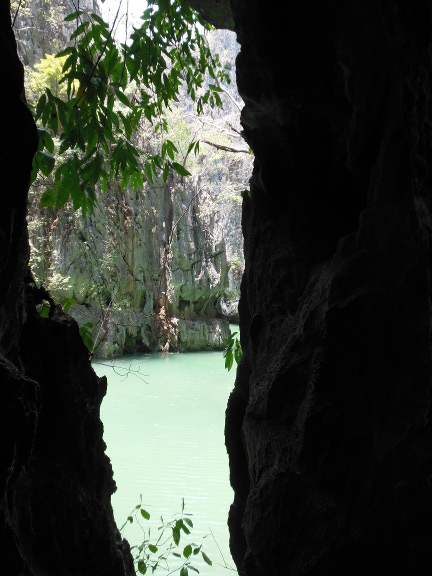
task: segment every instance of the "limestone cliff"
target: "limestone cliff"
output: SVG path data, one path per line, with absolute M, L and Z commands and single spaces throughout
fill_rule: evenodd
M 96 341 L 95 354 L 111 357 L 126 352 L 158 350 L 162 349 L 181 350 L 221 348 L 227 339 L 227 322 L 218 311 L 219 303 L 228 285 L 228 268 L 224 238 L 216 242 L 210 231 L 206 231 L 204 218 L 200 218 L 200 203 L 197 195 L 180 183 L 171 180 L 166 183 L 161 182 L 158 188 L 147 186 L 145 191 L 120 191 L 120 187 L 113 183 L 97 205 L 94 213 L 83 221 L 81 216 L 67 209 L 55 214 L 41 215 L 30 222 L 30 240 L 33 247 L 34 272 L 40 278 L 44 278 L 57 296 L 75 298 L 79 304 L 70 311 L 80 324 L 93 322 Z M 193 336 L 193 326 L 200 324 L 202 340 Z

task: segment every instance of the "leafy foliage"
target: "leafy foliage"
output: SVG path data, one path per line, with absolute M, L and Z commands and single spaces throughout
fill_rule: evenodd
M 90 352 L 92 352 L 94 347 L 93 330 L 93 323 L 91 322 L 86 322 L 86 323 L 80 326 L 79 328 L 79 332 L 84 344 Z
M 200 555 L 206 564 L 212 565 L 212 561 L 202 549 L 202 544 L 191 542 L 181 546 L 182 538 L 190 537 L 193 526 L 191 515 L 184 512 L 184 499 L 182 503 L 181 513 L 176 515 L 170 521 L 164 521 L 161 516 L 161 524 L 158 529 L 158 535 L 155 540 L 151 541 L 151 531 L 143 525 L 143 520 L 150 521 L 150 513 L 142 506 L 142 497 L 140 503 L 134 508 L 121 528 L 122 533 L 127 525 L 135 523 L 142 529 L 143 537 L 141 544 L 131 547 L 137 574 L 155 573 L 161 571 L 171 574 L 177 573 L 181 576 L 186 576 L 190 573 L 200 573 L 192 562 Z M 171 566 L 174 561 L 177 567 Z
M 242 350 L 239 337 L 237 337 L 238 332 L 230 332 L 227 348 L 224 350 L 223 355 L 225 359 L 225 367 L 229 372 L 233 365 L 234 359 L 237 365 L 238 365 L 242 357 Z
M 61 82 L 63 77 L 63 68 L 66 61 L 66 57 L 59 57 L 54 54 L 46 54 L 46 56 L 38 63 L 34 65 L 34 70 L 30 71 L 27 87 L 36 98 L 40 98 L 42 94 L 47 88 L 57 97 L 66 95 L 66 85 Z
M 197 112 L 201 113 L 206 105 L 221 106 L 219 82 L 229 77 L 217 58 L 213 57 L 203 32 L 211 27 L 183 0 L 151 0 L 141 18 L 142 23 L 125 43 L 118 45 L 113 37 L 113 29 L 99 15 L 78 10 L 66 16 L 65 20 L 76 25 L 70 39 L 74 43 L 55 55 L 63 62 L 61 79 L 55 83 L 56 91 L 50 80 L 34 107 L 35 118 L 41 127 L 39 149 L 34 160 L 33 181 L 40 170 L 44 176 L 53 175 L 52 184 L 43 194 L 41 204 L 46 207 L 62 207 L 71 199 L 74 210 L 81 209 L 84 217 L 88 209 L 92 212 L 96 200 L 95 187 L 99 182 L 105 191 L 111 178 L 120 178 L 122 190 L 131 185 L 134 190 L 143 186 L 142 164 L 147 179 L 153 183 L 153 177 L 162 175 L 165 182 L 171 169 L 183 176 L 188 176 L 190 172 L 176 159 L 177 147 L 166 138 L 159 153 L 142 155 L 132 138 L 141 121 L 146 121 L 152 125 L 155 132 L 164 132 L 167 126 L 164 114 L 172 102 L 177 101 L 183 87 L 195 103 Z M 58 152 L 65 157 L 62 162 L 55 162 L 53 140 L 46 134 L 57 135 L 60 141 Z M 199 90 L 203 85 L 206 72 L 214 80 L 206 91 Z M 187 154 L 198 149 L 197 142 L 191 142 Z M 137 88 L 127 96 L 131 85 Z M 42 71 L 51 63 L 51 57 Z

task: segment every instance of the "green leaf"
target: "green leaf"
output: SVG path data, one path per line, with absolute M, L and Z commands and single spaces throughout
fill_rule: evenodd
M 50 154 L 43 151 L 39 151 L 35 154 L 38 166 L 41 171 L 45 176 L 49 176 L 53 169 L 55 164 L 55 158 Z
M 189 171 L 182 166 L 176 162 L 173 162 L 172 164 L 172 168 L 179 174 L 182 176 L 190 176 L 191 174 Z
M 44 303 L 40 309 L 39 313 L 41 318 L 48 318 L 49 316 L 50 309 L 50 305 Z
M 104 193 L 106 193 L 108 189 L 108 182 L 107 177 L 103 177 L 101 181 L 101 188 Z
M 153 184 L 153 180 L 152 169 L 150 164 L 146 162 L 144 165 L 144 170 L 148 180 Z
M 80 35 L 85 32 L 85 31 L 90 25 L 91 24 L 87 21 L 85 21 L 81 23 L 71 35 L 70 38 L 70 40 L 72 40 L 76 38 Z
M 64 19 L 64 21 L 72 21 L 76 19 L 81 15 L 85 13 L 81 10 L 78 10 L 67 15 Z
M 175 544 L 178 545 L 180 541 L 180 530 L 177 526 L 173 528 L 172 529 L 172 533 L 173 539 Z
M 191 519 L 187 517 L 185 519 L 184 517 L 184 522 L 186 522 L 192 529 L 193 527 L 193 523 Z
M 71 54 L 76 53 L 76 49 L 74 46 L 70 46 L 62 50 L 55 55 L 56 58 L 60 58 Z
M 148 520 L 150 519 L 150 515 L 145 509 L 141 508 L 141 515 L 142 515 L 144 519 Z
M 121 191 L 123 192 L 127 187 L 130 179 L 130 175 L 125 171 L 123 173 L 121 185 Z
M 137 564 L 138 571 L 142 574 L 145 575 L 147 571 L 147 567 L 145 563 L 142 559 L 140 559 Z
M 36 108 L 36 116 L 39 117 L 41 116 L 42 112 L 46 105 L 47 99 L 45 93 L 43 93 L 40 97 L 37 103 Z
M 125 105 L 125 106 L 130 107 L 130 103 L 128 98 L 127 97 L 121 90 L 117 89 L 116 91 L 116 95 L 120 102 Z
M 224 91 L 219 87 L 213 84 L 209 84 L 210 91 L 211 90 L 215 92 L 219 92 L 220 93 Z
M 178 150 L 174 143 L 169 140 L 166 140 L 165 144 L 167 153 L 171 160 L 174 160 L 175 156 L 175 153 L 178 153 Z
M 208 556 L 202 551 L 201 552 L 202 556 L 204 560 L 207 564 L 211 566 L 212 564 L 212 562 Z
M 169 163 L 166 163 L 163 170 L 163 178 L 164 182 L 166 182 L 169 174 L 170 167 Z
M 180 571 L 180 576 L 188 576 L 188 568 L 185 566 L 183 566 Z
M 92 19 L 103 27 L 108 28 L 108 24 L 98 15 L 96 13 L 92 13 L 91 16 Z
M 144 109 L 144 113 L 147 119 L 151 124 L 153 120 L 153 118 L 152 113 L 150 108 L 149 107 L 145 107 Z
M 149 544 L 148 547 L 150 551 L 150 552 L 155 553 L 158 551 L 158 547 L 152 544 Z
M 69 189 L 65 186 L 63 180 L 59 185 L 58 189 L 57 196 L 56 206 L 60 208 L 61 207 L 65 205 L 68 201 L 70 196 Z
M 49 189 L 44 192 L 41 197 L 40 202 L 40 206 L 44 208 L 51 208 L 55 206 L 57 198 L 55 191 L 51 189 Z
M 229 372 L 233 365 L 234 359 L 238 365 L 242 357 L 242 351 L 240 341 L 237 336 L 238 332 L 235 332 L 230 332 L 227 348 L 223 351 L 223 356 L 225 359 L 225 367 Z
M 191 556 L 192 552 L 192 547 L 189 543 L 183 550 L 183 555 L 185 558 L 189 558 Z
M 79 332 L 84 344 L 91 353 L 94 347 L 94 342 L 92 333 L 92 329 L 93 323 L 89 322 L 79 327 Z
M 233 355 L 232 350 L 230 350 L 226 353 L 225 358 L 225 368 L 229 371 L 231 370 L 233 363 Z
M 50 134 L 46 131 L 45 130 L 44 143 L 45 147 L 48 151 L 48 152 L 52 154 L 54 151 L 54 142 Z
M 73 307 L 77 305 L 77 303 L 75 299 L 71 297 L 67 297 L 62 300 L 62 306 L 64 311 L 67 312 Z
M 185 533 L 186 534 L 190 535 L 188 534 L 190 534 L 190 530 L 183 524 L 182 523 L 181 528 Z

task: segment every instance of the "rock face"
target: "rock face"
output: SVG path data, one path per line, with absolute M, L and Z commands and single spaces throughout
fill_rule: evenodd
M 239 307 L 243 358 L 227 410 L 226 439 L 235 498 L 230 513 L 231 548 L 241 575 L 299 575 L 422 574 L 432 570 L 432 442 L 430 417 L 431 369 L 431 169 L 432 9 L 429 3 L 375 2 L 287 2 L 265 11 L 258 2 L 230 0 L 241 50 L 237 60 L 237 85 L 246 104 L 242 116 L 245 137 L 256 157 L 250 197 L 243 199 L 243 227 L 246 265 Z
M 35 309 L 39 295 L 26 281 L 29 249 L 25 217 L 32 158 L 37 146 L 37 134 L 31 115 L 23 101 L 23 69 L 18 59 L 7 3 L 2 3 L 0 9 L 0 48 L 2 56 L 2 71 L 7 79 L 7 90 L 1 90 L 0 101 L 6 137 L 0 142 L 0 167 L 2 175 L 2 205 L 0 213 L 0 384 L 1 388 L 0 517 L 0 547 L 2 563 L 8 574 L 34 576 L 52 574 L 133 576 L 134 570 L 128 544 L 122 540 L 114 521 L 110 498 L 115 489 L 110 462 L 104 453 L 103 430 L 99 415 L 99 407 L 106 388 L 106 381 L 96 377 L 74 321 L 57 309 L 50 318 L 42 319 Z
M 225 347 L 229 332 L 228 319 L 221 314 L 219 303 L 229 286 L 227 253 L 224 239 L 215 240 L 209 219 L 202 215 L 196 188 L 187 188 L 171 180 L 156 187 L 146 186 L 145 191 L 122 191 L 114 182 L 96 207 L 94 215 L 90 215 L 83 221 L 81 215 L 66 209 L 55 213 L 39 213 L 38 207 L 33 204 L 30 231 L 32 250 L 33 270 L 57 296 L 74 298 L 79 304 L 70 311 L 80 325 L 92 321 L 95 341 L 94 355 L 109 357 L 140 351 L 220 349 Z M 201 329 L 194 335 L 186 335 L 188 322 L 200 323 Z M 202 336 L 202 341 L 196 338 L 197 333 Z M 216 331 L 220 337 L 212 337 Z
M 18 42 L 18 54 L 21 61 L 25 66 L 33 65 L 47 54 L 54 54 L 62 49 L 74 29 L 74 24 L 64 21 L 65 16 L 71 12 L 71 6 L 69 0 L 26 0 L 21 2 L 11 2 L 14 24 L 13 29 Z M 99 0 L 80 0 L 79 9 L 101 15 Z

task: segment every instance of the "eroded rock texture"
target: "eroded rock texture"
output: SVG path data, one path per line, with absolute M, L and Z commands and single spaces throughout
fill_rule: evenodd
M 244 356 L 227 410 L 226 435 L 235 500 L 230 513 L 231 548 L 241 575 L 303 575 L 426 574 L 432 569 L 432 519 L 430 399 L 431 372 L 430 315 L 431 166 L 432 4 L 395 1 L 290 1 L 274 7 L 256 1 L 230 0 L 241 50 L 237 63 L 238 88 L 246 104 L 242 117 L 245 137 L 256 155 L 250 198 L 244 198 L 243 221 L 246 266 L 240 303 L 240 326 Z
M 74 321 L 59 310 L 55 310 L 51 318 L 41 318 L 35 308 L 39 296 L 25 280 L 28 257 L 28 243 L 25 219 L 26 201 L 33 154 L 37 145 L 36 131 L 31 115 L 22 99 L 23 76 L 10 23 L 8 3 L 3 1 L 0 8 L 0 42 L 2 85 L 0 96 L 3 136 L 0 140 L 0 170 L 2 181 L 0 217 L 0 426 L 0 552 L 3 574 L 32 576 L 69 574 L 77 576 L 105 574 L 124 576 L 134 574 L 128 543 L 122 541 L 113 518 L 110 497 L 115 488 L 110 462 L 105 455 L 99 409 L 107 381 L 96 377 Z

